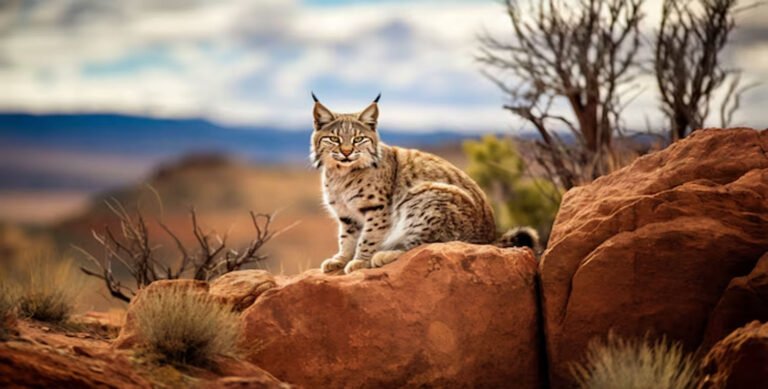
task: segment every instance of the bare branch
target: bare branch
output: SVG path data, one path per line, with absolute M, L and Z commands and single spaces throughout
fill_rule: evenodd
M 720 109 L 722 125 L 729 122 L 738 106 L 738 72 L 728 71 L 722 67 L 720 56 L 735 25 L 734 14 L 740 10 L 736 5 L 738 0 L 664 0 L 662 7 L 662 18 L 655 42 L 654 69 L 661 98 L 662 108 L 670 124 L 669 137 L 670 141 L 675 141 L 704 126 L 710 111 L 710 103 L 715 92 L 723 86 L 731 78 L 724 102 Z
M 127 211 L 121 202 L 114 198 L 105 203 L 121 226 L 121 234 L 115 234 L 109 227 L 105 227 L 102 234 L 93 231 L 94 240 L 105 250 L 103 258 L 99 259 L 80 247 L 75 247 L 97 270 L 81 267 L 83 273 L 103 280 L 112 297 L 128 302 L 135 295 L 135 291 L 121 284 L 112 271 L 112 265 L 115 259 L 134 281 L 138 290 L 157 280 L 183 278 L 191 269 L 191 277 L 200 280 L 210 280 L 222 274 L 241 269 L 247 265 L 267 259 L 260 251 L 263 245 L 285 229 L 277 231 L 271 229 L 273 215 L 250 213 L 252 223 L 255 230 L 255 237 L 243 250 L 235 250 L 227 247 L 227 235 L 220 236 L 212 232 L 205 232 L 201 226 L 194 208 L 190 210 L 191 227 L 198 250 L 191 252 L 178 236 L 161 220 L 156 221 L 175 244 L 178 256 L 176 261 L 157 257 L 157 247 L 151 244 L 150 230 L 141 211 L 137 208 L 133 213 Z
M 606 172 L 607 164 L 602 162 L 603 150 L 612 143 L 623 107 L 621 87 L 631 82 L 640 69 L 636 58 L 641 44 L 639 25 L 644 16 L 640 9 L 645 0 L 595 0 L 583 1 L 576 7 L 561 0 L 531 2 L 524 10 L 516 0 L 506 0 L 505 5 L 512 27 L 512 40 L 503 42 L 487 34 L 479 38 L 481 46 L 478 61 L 484 66 L 483 73 L 508 96 L 509 102 L 503 107 L 528 122 L 540 135 L 544 146 L 539 149 L 549 155 L 539 160 L 561 188 L 568 189 L 580 183 L 587 182 Z M 558 135 L 559 127 L 570 131 L 577 143 L 563 141 Z M 561 106 L 566 103 L 570 113 L 551 112 L 552 106 Z
M 135 292 L 124 286 L 114 278 L 110 266 L 106 266 L 85 250 L 77 246 L 73 246 L 73 248 L 83 254 L 87 259 L 98 267 L 100 271 L 94 271 L 84 267 L 79 267 L 84 274 L 102 279 L 104 281 L 111 296 L 126 302 L 130 302 L 131 296 L 135 295 Z
M 731 126 L 733 122 L 733 117 L 740 107 L 741 105 L 741 98 L 744 93 L 760 84 L 756 82 L 740 87 L 739 87 L 741 80 L 741 73 L 737 73 L 732 77 L 723 101 L 720 107 L 721 127 L 725 128 Z

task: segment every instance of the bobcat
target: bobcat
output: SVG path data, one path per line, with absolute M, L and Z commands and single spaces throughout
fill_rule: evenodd
M 404 251 L 424 243 L 458 241 L 482 244 L 495 243 L 505 247 L 520 241 L 535 246 L 535 232 L 529 229 L 520 229 L 507 233 L 498 242 L 493 212 L 483 192 L 471 178 L 450 163 L 436 156 L 422 151 L 389 146 L 380 141 L 377 129 L 379 96 L 360 113 L 350 114 L 334 113 L 320 103 L 314 94 L 314 130 L 312 135 L 311 158 L 315 167 L 322 170 L 323 197 L 325 205 L 339 221 L 339 252 L 321 263 L 322 271 L 328 273 L 343 269 L 346 274 L 362 268 L 379 267 L 392 262 Z

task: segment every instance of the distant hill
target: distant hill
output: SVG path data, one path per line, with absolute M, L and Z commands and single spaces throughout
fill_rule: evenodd
M 145 175 L 157 164 L 191 153 L 218 153 L 261 164 L 306 164 L 309 146 L 310 124 L 306 128 L 290 130 L 261 127 L 232 127 L 219 125 L 203 119 L 162 119 L 112 114 L 68 114 L 39 115 L 6 113 L 0 115 L 0 189 L 73 189 L 100 190 L 123 185 Z M 415 134 L 398 132 L 383 127 L 382 138 L 388 143 L 412 147 L 420 147 L 457 142 L 468 135 L 441 131 Z
M 108 225 L 117 235 L 121 230 L 118 220 L 105 205 L 104 200 L 116 199 L 131 213 L 139 206 L 147 222 L 153 246 L 158 246 L 162 257 L 174 258 L 178 255 L 173 240 L 160 227 L 157 221 L 162 219 L 190 248 L 197 247 L 192 232 L 189 211 L 192 206 L 196 209 L 200 224 L 205 231 L 216 230 L 219 234 L 228 235 L 232 248 L 244 247 L 253 237 L 255 232 L 249 218 L 249 211 L 268 213 L 277 212 L 274 228 L 280 229 L 298 222 L 294 227 L 267 244 L 263 250 L 271 257 L 264 265 L 278 272 L 296 273 L 308 268 L 318 266 L 321 261 L 334 253 L 336 248 L 335 223 L 322 206 L 319 173 L 308 168 L 281 166 L 261 166 L 212 155 L 192 155 L 160 166 L 140 182 L 95 195 L 86 208 L 80 213 L 51 227 L 49 231 L 60 249 L 66 251 L 74 244 L 98 255 L 103 253 L 91 235 L 91 229 L 101 231 Z M 163 200 L 161 207 L 155 193 Z

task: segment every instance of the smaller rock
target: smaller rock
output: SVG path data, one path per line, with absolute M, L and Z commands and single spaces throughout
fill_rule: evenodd
M 236 311 L 241 311 L 250 306 L 263 292 L 276 286 L 275 278 L 268 271 L 251 269 L 253 270 L 243 270 L 226 273 L 215 280 L 210 284 L 209 293 L 211 296 L 227 304 L 231 304 Z
M 768 321 L 768 251 L 758 261 L 754 268 L 748 275 L 732 279 L 713 311 L 708 322 L 704 337 L 703 346 L 706 350 L 719 340 L 724 338 L 738 328 L 755 320 L 762 322 Z
M 702 361 L 702 370 L 704 377 L 698 388 L 702 389 L 741 388 L 754 388 L 765 387 L 765 383 L 768 382 L 768 323 L 762 324 L 756 321 L 738 329 L 716 344 L 712 348 Z
M 223 356 L 219 356 L 215 358 L 213 363 L 218 366 L 217 370 L 222 377 L 201 385 L 201 388 L 247 388 L 282 389 L 291 388 L 292 386 L 281 381 L 265 370 L 253 364 L 239 359 Z
M 89 351 L 83 347 L 77 345 L 73 345 L 71 349 L 74 354 L 87 357 L 93 357 L 93 354 Z
M 89 311 L 81 315 L 75 315 L 74 320 L 100 329 L 105 332 L 113 331 L 117 332 L 124 325 L 124 310 L 119 309 L 116 309 L 105 312 Z
M 2 339 L 4 335 L 17 335 L 17 331 L 16 328 L 18 324 L 17 317 L 13 313 L 5 315 L 5 317 L 0 317 L 0 328 L 5 329 L 0 331 L 0 339 Z M 2 332 L 5 331 L 5 333 Z
M 261 389 L 286 389 L 294 387 L 288 384 L 281 383 L 277 380 L 273 381 L 265 379 L 261 377 L 226 377 L 204 384 L 201 388 L 205 389 L 234 388 Z
M 0 342 L 8 340 L 12 338 L 17 337 L 20 335 L 15 323 L 11 324 L 0 324 L 5 327 L 0 327 L 0 338 Z
M 71 349 L 62 350 L 42 347 L 34 343 L 22 343 L 12 344 L 5 342 L 0 344 L 0 388 L 130 388 L 149 388 L 153 386 L 136 371 L 128 359 L 118 355 L 107 357 L 98 362 L 81 358 L 73 354 Z M 67 338 L 63 337 L 51 336 L 52 342 L 65 342 L 56 346 L 66 346 Z

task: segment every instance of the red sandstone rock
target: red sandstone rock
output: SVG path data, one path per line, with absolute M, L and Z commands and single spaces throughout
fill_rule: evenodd
M 701 343 L 708 317 L 732 278 L 748 274 L 768 246 L 768 131 L 759 132 L 751 129 L 701 130 L 664 150 L 640 158 L 631 165 L 584 186 L 572 189 L 565 195 L 540 267 L 541 271 L 547 348 L 553 387 L 564 387 L 571 384 L 568 363 L 582 359 L 587 344 L 593 337 L 606 335 L 610 328 L 620 335 L 641 337 L 647 332 L 666 335 L 672 339 L 682 341 L 688 350 L 693 350 Z
M 762 324 L 756 321 L 738 329 L 714 346 L 702 361 L 702 370 L 705 375 L 700 385 L 701 389 L 721 389 L 764 388 L 768 383 L 768 324 Z
M 88 332 L 86 337 L 75 336 L 54 326 L 49 327 L 40 323 L 21 320 L 19 324 L 19 333 L 0 343 L 0 388 L 155 388 L 159 387 L 250 388 L 290 388 L 262 369 L 246 361 L 225 357 L 217 357 L 214 362 L 216 369 L 204 369 L 189 366 L 176 368 L 168 365 L 157 365 L 143 361 L 141 357 L 135 359 L 131 351 L 115 350 L 99 328 L 90 324 L 82 324 L 87 332 L 95 328 L 98 332 Z
M 78 359 L 48 351 L 44 352 L 26 347 L 17 347 L 13 348 L 6 345 L 0 345 L 0 387 L 7 388 L 92 388 L 96 387 L 111 388 L 151 388 L 150 383 L 131 370 L 127 360 L 106 362 L 102 360 L 93 360 L 83 361 L 87 358 Z
M 260 294 L 276 285 L 274 277 L 268 272 L 264 270 L 243 270 L 227 273 L 214 280 L 210 285 L 208 293 L 214 297 L 225 303 L 230 304 L 238 311 L 242 311 L 253 303 Z
M 236 388 L 249 389 L 288 389 L 294 387 L 288 384 L 282 383 L 270 377 L 224 377 L 217 380 L 206 383 L 200 386 L 200 389 L 232 389 Z
M 331 276 L 312 271 L 267 291 L 243 313 L 246 340 L 249 344 L 248 359 L 285 382 L 312 387 L 389 387 L 414 386 L 535 388 L 541 385 L 540 347 L 535 278 L 537 262 L 529 249 L 503 249 L 459 243 L 432 244 L 412 250 L 395 262 L 380 269 L 366 270 L 343 276 Z
M 90 388 L 94 387 L 109 388 L 149 388 L 152 384 L 133 369 L 127 356 L 111 349 L 106 341 L 100 339 L 96 336 L 86 338 L 72 337 L 39 323 L 20 320 L 18 328 L 20 334 L 0 343 L 0 388 Z
M 762 322 L 768 322 L 768 253 L 762 256 L 753 270 L 746 276 L 734 278 L 730 283 L 714 310 L 707 324 L 703 345 L 706 349 L 738 328 L 754 320 Z

